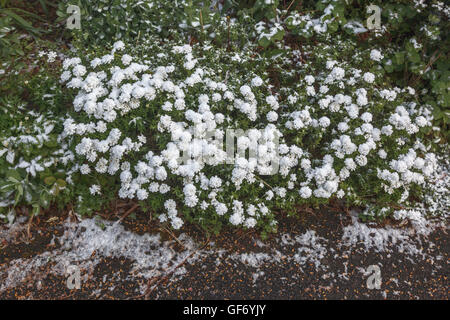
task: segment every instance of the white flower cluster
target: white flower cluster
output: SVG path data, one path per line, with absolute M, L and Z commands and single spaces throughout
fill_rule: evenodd
M 122 198 L 145 200 L 155 193 L 172 195 L 169 179 L 179 177 L 183 182 L 183 203 L 186 207 L 206 209 L 210 207 L 221 217 L 231 209 L 230 205 L 218 200 L 224 198 L 222 178 L 215 176 L 209 177 L 203 172 L 209 167 L 218 167 L 227 163 L 234 164 L 229 181 L 238 189 L 243 183 L 260 184 L 255 175 L 269 175 L 274 169 L 274 163 L 278 164 L 278 147 L 276 142 L 281 133 L 272 123 L 261 129 L 251 129 L 243 134 L 237 134 L 237 151 L 241 150 L 232 161 L 218 140 L 225 138 L 227 120 L 223 113 L 213 111 L 225 102 L 228 108 L 239 110 L 250 121 L 256 121 L 259 107 L 267 110 L 267 119 L 276 122 L 278 117 L 276 111 L 279 107 L 276 97 L 268 95 L 260 107 L 255 97 L 255 90 L 263 85 L 263 80 L 256 76 L 251 81 L 251 86 L 243 84 L 237 87 L 213 80 L 208 76 L 211 72 L 205 68 L 195 68 L 197 62 L 189 45 L 174 46 L 171 51 L 176 57 L 181 56 L 184 61 L 181 68 L 189 73 L 183 80 L 177 80 L 170 75 L 176 71 L 174 65 L 162 66 L 132 62 L 134 58 L 123 54 L 120 60 L 124 67 L 113 66 L 103 70 L 112 64 L 123 46 L 120 42 L 115 44 L 112 52 L 100 58 L 93 59 L 90 63 L 90 73 L 77 57 L 64 60 L 61 81 L 78 91 L 74 101 L 75 112 L 84 114 L 88 122 L 78 122 L 70 116 L 64 122 L 64 135 L 74 137 L 76 155 L 86 160 L 74 167 L 83 175 L 96 174 L 119 175 L 121 184 L 118 195 Z M 142 103 L 151 103 L 157 99 L 161 101 L 157 125 L 158 132 L 167 136 L 170 140 L 160 152 L 149 151 L 133 164 L 125 159 L 134 158 L 146 149 L 147 137 L 141 134 L 134 141 L 123 133 L 118 123 L 129 114 L 142 107 Z M 252 227 L 256 225 L 256 216 L 268 214 L 268 209 L 264 204 L 248 205 L 248 218 L 237 218 L 239 207 L 235 199 L 232 207 L 234 214 L 230 216 L 230 223 Z M 169 220 L 174 228 L 178 228 L 183 224 L 176 214 L 174 199 L 165 202 L 166 214 L 161 215 L 162 222 Z M 100 188 L 96 185 L 90 187 L 91 195 L 100 194 Z M 248 160 L 245 156 L 245 149 L 253 150 L 256 154 Z M 200 83 L 205 91 L 194 90 Z M 186 103 L 196 96 L 194 104 Z M 139 120 L 134 118 L 130 123 L 135 123 Z M 173 117 L 183 120 L 174 121 Z
M 378 177 L 387 182 L 384 186 L 387 193 L 393 193 L 395 189 L 409 185 L 413 183 L 421 185 L 425 183 L 425 177 L 430 177 L 434 171 L 437 164 L 436 158 L 434 154 L 430 153 L 425 156 L 425 158 L 418 157 L 416 152 L 414 149 L 410 149 L 407 154 L 400 155 L 398 159 L 391 160 L 389 164 L 392 171 L 386 169 L 382 170 L 378 169 Z
M 396 97 L 415 94 L 411 88 L 378 89 L 373 86 L 376 74 L 349 67 L 334 60 L 326 60 L 326 69 L 315 75 L 305 74 L 296 90 L 282 88 L 286 93 L 286 100 L 268 90 L 259 76 L 230 76 L 217 66 L 209 66 L 196 56 L 190 45 L 174 46 L 164 53 L 155 54 L 152 61 L 138 62 L 138 58 L 120 53 L 125 47 L 119 41 L 111 53 L 84 64 L 77 57 L 64 61 L 61 81 L 77 91 L 74 101 L 75 115 L 64 120 L 64 135 L 72 137 L 76 154 L 80 160 L 74 168 L 84 175 L 107 175 L 120 177 L 119 197 L 144 201 L 158 194 L 163 196 L 165 212 L 160 215 L 161 221 L 168 221 L 176 230 L 184 224 L 176 205 L 198 212 L 226 216 L 231 224 L 252 228 L 262 219 L 269 218 L 274 202 L 293 201 L 295 196 L 307 201 L 313 197 L 319 199 L 340 198 L 355 192 L 347 181 L 362 174 L 372 174 L 390 195 L 396 189 L 403 187 L 405 199 L 411 184 L 422 184 L 434 169 L 435 158 L 415 135 L 423 127 L 432 125 L 430 110 L 413 103 L 396 103 Z M 371 109 L 381 99 L 382 104 L 396 104 L 395 110 L 389 114 L 372 114 Z M 236 138 L 238 153 L 229 154 L 222 144 L 229 136 L 229 129 L 233 129 L 232 141 Z M 137 123 L 148 124 L 150 131 L 136 134 Z M 373 49 L 369 56 L 377 63 L 383 58 L 380 52 Z M 91 195 L 98 195 L 102 189 L 94 184 L 90 189 Z M 409 146 L 408 150 L 399 151 L 398 144 Z M 236 134 L 243 122 L 248 129 Z M 320 142 L 311 145 L 312 138 Z

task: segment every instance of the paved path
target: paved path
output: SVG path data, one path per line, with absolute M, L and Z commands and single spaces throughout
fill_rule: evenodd
M 380 228 L 360 223 L 353 217 L 332 212 L 300 212 L 300 218 L 281 218 L 278 234 L 263 241 L 252 232 L 226 230 L 219 236 L 205 241 L 205 236 L 194 227 L 188 227 L 185 234 L 176 234 L 176 239 L 142 217 L 135 220 L 126 220 L 123 225 L 95 219 L 69 223 L 67 219 L 42 219 L 32 227 L 32 241 L 28 238 L 25 222 L 16 224 L 10 229 L 0 226 L 0 299 L 130 299 L 344 299 L 448 299 L 448 263 L 449 241 L 446 227 L 438 227 L 429 236 L 417 235 L 407 227 L 398 229 L 387 226 Z M 67 283 L 75 285 L 78 270 L 80 275 L 80 289 L 69 289 Z

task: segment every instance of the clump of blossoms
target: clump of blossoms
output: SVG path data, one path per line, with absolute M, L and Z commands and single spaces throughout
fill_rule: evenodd
M 371 62 L 364 70 L 326 56 L 316 67 L 302 66 L 292 72 L 301 78 L 294 87 L 279 88 L 278 93 L 268 83 L 266 75 L 254 72 L 245 53 L 210 52 L 208 47 L 192 47 L 185 44 L 160 46 L 154 43 L 145 44 L 145 48 L 151 55 L 136 55 L 121 42 L 117 42 L 110 53 L 91 59 L 69 58 L 64 61 L 61 81 L 76 93 L 73 103 L 74 112 L 64 120 L 64 136 L 71 141 L 76 159 L 73 169 L 89 185 L 80 184 L 79 189 L 86 188 L 92 197 L 97 197 L 107 188 L 117 187 L 115 191 L 120 198 L 137 200 L 149 205 L 162 222 L 167 222 L 177 230 L 187 219 L 204 225 L 225 223 L 248 228 L 259 226 L 272 230 L 276 225 L 275 209 L 287 209 L 294 204 L 327 202 L 336 198 L 359 204 L 368 204 L 370 194 L 383 193 L 385 202 L 401 202 L 407 200 L 411 187 L 422 185 L 433 172 L 436 160 L 423 139 L 423 129 L 431 126 L 432 115 L 429 109 L 414 102 L 414 89 L 388 88 L 378 79 L 379 52 L 364 53 Z M 250 151 L 230 155 L 221 143 L 231 130 L 243 130 L 245 134 L 237 136 L 237 149 Z
M 404 203 L 409 199 L 411 190 L 424 186 L 425 181 L 432 176 L 437 163 L 436 156 L 430 152 L 430 145 L 426 142 L 425 133 L 430 130 L 432 118 L 431 106 L 417 104 L 415 90 L 409 87 L 403 88 L 394 87 L 390 88 L 384 83 L 383 73 L 380 65 L 383 55 L 379 50 L 373 49 L 369 51 L 357 51 L 353 57 L 354 61 L 338 61 L 332 52 L 324 50 L 313 63 L 299 67 L 299 74 L 304 80 L 297 84 L 297 90 L 293 93 L 289 88 L 283 90 L 288 97 L 288 120 L 285 124 L 288 131 L 282 133 L 293 137 L 293 141 L 315 154 L 315 159 L 303 159 L 301 163 L 307 183 L 300 188 L 300 196 L 304 198 L 315 197 L 327 200 L 331 197 L 342 198 L 356 205 L 374 205 L 390 203 Z M 316 189 L 311 189 L 311 182 L 315 182 Z M 305 180 L 301 176 L 297 176 L 298 181 Z
M 244 82 L 241 77 L 229 76 L 207 64 L 200 62 L 189 45 L 153 48 L 162 51 L 150 59 L 142 61 L 125 53 L 123 42 L 117 42 L 111 52 L 84 65 L 79 57 L 64 60 L 61 80 L 67 87 L 78 91 L 73 102 L 75 114 L 64 121 L 64 135 L 71 139 L 78 162 L 74 169 L 82 176 L 89 176 L 94 183 L 88 187 L 92 196 L 100 195 L 102 186 L 97 182 L 108 176 L 107 183 L 114 185 L 116 178 L 120 185 L 117 191 L 119 198 L 149 201 L 153 210 L 158 210 L 160 221 L 169 221 L 176 230 L 184 224 L 180 212 L 202 212 L 213 219 L 225 219 L 235 225 L 255 227 L 258 221 L 274 221 L 267 204 L 260 197 L 265 194 L 265 186 L 260 175 L 270 174 L 278 156 L 277 146 L 273 141 L 282 134 L 267 118 L 274 120 L 273 110 L 278 108 L 275 98 L 264 89 L 264 81 L 256 76 Z M 259 155 L 248 160 L 243 153 L 230 157 L 222 146 L 210 138 L 211 134 L 220 140 L 229 129 L 248 130 L 248 134 L 237 137 L 237 148 L 257 150 Z

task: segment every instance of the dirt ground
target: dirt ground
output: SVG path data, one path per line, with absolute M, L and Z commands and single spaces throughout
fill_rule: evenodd
M 109 256 L 93 251 L 88 257 L 73 263 L 79 265 L 83 276 L 80 289 L 67 289 L 68 275 L 53 271 L 59 256 L 65 253 L 59 240 L 65 232 L 67 217 L 53 218 L 43 217 L 33 222 L 28 235 L 25 221 L 15 229 L 1 226 L 0 241 L 0 299 L 242 299 L 448 299 L 448 264 L 449 240 L 446 228 L 438 228 L 422 240 L 417 236 L 411 236 L 415 253 L 410 253 L 396 243 L 385 245 L 383 251 L 374 246 L 366 248 L 364 241 L 349 245 L 344 243 L 344 228 L 352 224 L 352 216 L 324 210 L 299 213 L 301 218 L 284 217 L 280 220 L 278 233 L 263 241 L 256 232 L 226 230 L 220 236 L 207 238 L 197 227 L 189 226 L 184 231 L 197 244 L 192 248 L 184 250 L 179 233 L 171 234 L 143 215 L 130 216 L 122 222 L 128 234 L 143 235 L 147 233 L 156 234 L 175 251 L 185 253 L 170 269 L 151 276 L 136 274 L 133 256 L 116 254 Z M 370 265 L 379 266 L 381 281 L 379 288 L 368 289 L 368 283 L 372 273 L 367 271 Z M 312 229 L 318 241 L 300 237 Z M 34 263 L 37 257 L 48 257 L 48 261 L 38 264 Z M 13 265 L 22 267 L 19 273 L 12 273 Z

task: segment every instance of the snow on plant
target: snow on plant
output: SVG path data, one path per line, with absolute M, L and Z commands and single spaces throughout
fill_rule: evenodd
M 62 120 L 50 112 L 42 114 L 30 110 L 19 124 L 8 128 L 8 134 L 0 136 L 0 175 L 5 178 L 0 185 L 0 209 L 25 203 L 33 205 L 33 211 L 36 215 L 42 207 L 47 207 L 53 197 L 66 188 L 66 166 L 73 160 L 74 156 L 61 136 L 55 132 L 55 128 Z
M 223 222 L 248 228 L 260 226 L 270 230 L 276 227 L 275 209 L 289 208 L 293 204 L 327 202 L 336 197 L 361 205 L 371 204 L 370 194 L 380 194 L 378 201 L 385 203 L 406 201 L 412 188 L 420 187 L 433 172 L 436 160 L 423 139 L 422 130 L 431 126 L 432 115 L 428 107 L 414 103 L 414 89 L 388 88 L 379 77 L 381 53 L 375 50 L 361 53 L 368 61 L 364 71 L 347 62 L 335 61 L 325 51 L 320 62 L 292 71 L 301 78 L 293 87 L 281 87 L 276 94 L 264 79 L 266 75 L 253 72 L 246 52 L 234 53 L 186 45 L 158 45 L 151 41 L 141 47 L 152 54 L 135 55 L 123 42 L 116 42 L 111 52 L 99 57 L 83 60 L 77 57 L 64 60 L 61 81 L 76 93 L 73 103 L 74 112 L 64 120 L 64 135 L 71 140 L 77 163 L 73 168 L 87 185 L 80 185 L 80 202 L 103 193 L 103 189 L 119 184 L 114 191 L 122 199 L 136 199 L 158 214 L 161 221 L 170 223 L 177 230 L 187 220 L 217 227 Z M 237 137 L 238 149 L 257 150 L 254 157 L 239 153 L 231 158 L 220 143 L 229 129 L 245 131 L 245 135 Z M 276 174 L 269 175 L 270 162 L 278 163 Z M 279 146 L 273 143 L 274 136 L 281 138 Z
M 144 39 L 149 35 L 159 35 L 163 38 L 184 39 L 191 36 L 217 39 L 222 38 L 236 38 L 243 34 L 235 31 L 235 18 L 228 18 L 224 15 L 220 15 L 219 11 L 222 6 L 220 2 L 197 0 L 179 0 L 175 1 L 155 0 L 78 0 L 78 4 L 81 10 L 81 30 L 71 30 L 77 39 L 85 44 L 110 44 L 112 39 L 120 39 L 127 41 L 134 39 Z M 58 14 L 62 17 L 67 17 L 67 6 L 73 4 L 73 0 L 64 0 L 59 3 Z

